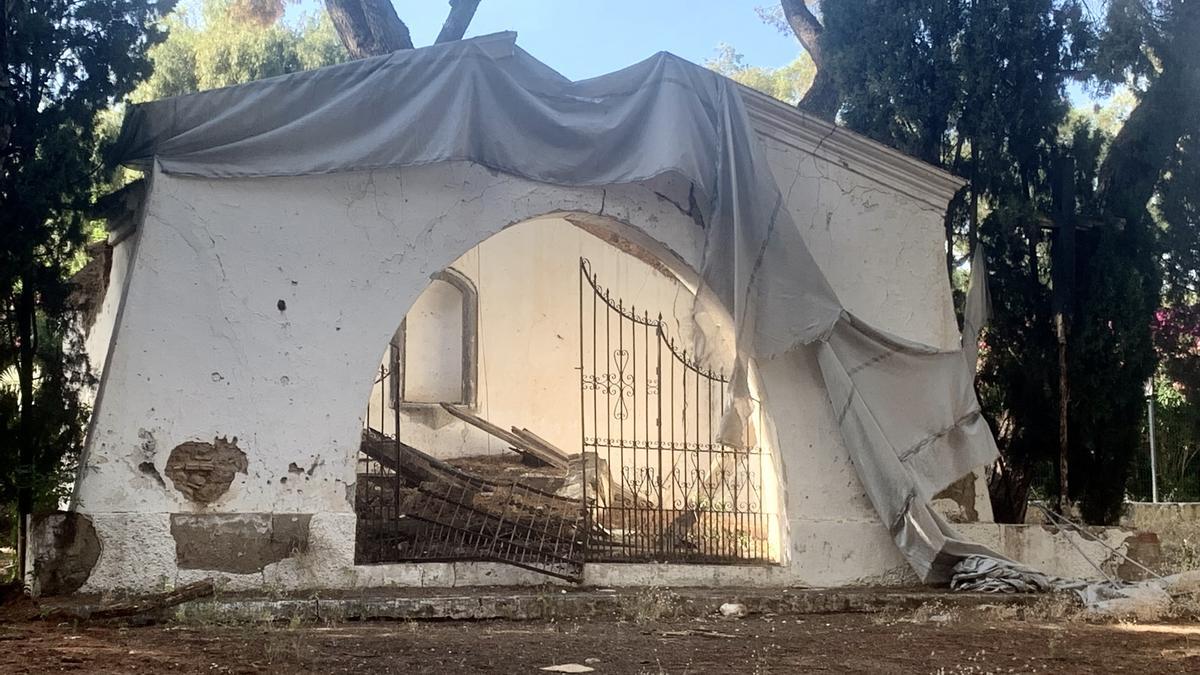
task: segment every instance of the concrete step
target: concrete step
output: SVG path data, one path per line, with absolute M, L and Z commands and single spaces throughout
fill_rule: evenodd
M 519 620 L 656 619 L 718 616 L 723 603 L 742 603 L 748 615 L 804 615 L 834 613 L 867 613 L 895 609 L 911 610 L 934 601 L 945 607 L 1028 604 L 1039 596 L 959 593 L 925 589 L 796 589 L 774 590 L 729 588 L 718 591 L 710 589 L 562 589 L 557 587 L 509 589 L 454 589 L 454 593 L 434 593 L 403 589 L 381 589 L 348 593 L 314 593 L 306 597 L 263 597 L 228 595 L 190 603 L 177 609 L 174 617 L 184 622 L 207 622 L 228 623 L 281 621 L 322 622 L 350 620 Z

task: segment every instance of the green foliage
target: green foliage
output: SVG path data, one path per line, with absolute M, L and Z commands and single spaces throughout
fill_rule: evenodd
M 977 3 L 966 0 L 848 0 L 823 4 L 826 50 L 844 102 L 841 118 L 851 128 L 923 159 L 968 174 L 974 169 L 980 188 L 996 193 L 1033 180 L 1065 109 L 1063 72 L 1078 66 L 1090 41 L 1077 4 L 1042 0 L 1017 0 L 1005 3 Z
M 997 520 L 1023 520 L 1021 510 L 1030 487 L 1043 492 L 1048 485 L 1035 479 L 1052 474 L 1049 453 L 1057 436 L 1057 352 L 1053 328 L 1050 290 L 1044 282 L 1045 273 L 1036 243 L 1031 248 L 1027 230 L 1037 222 L 1037 208 L 1026 200 L 1007 199 L 991 212 L 981 225 L 981 242 L 988 254 L 990 290 L 994 314 L 986 330 L 980 354 L 978 389 L 981 405 L 990 420 L 1004 459 L 1003 471 L 997 471 L 992 491 L 1004 493 L 1005 499 L 993 499 Z
M 1161 499 L 1168 501 L 1200 501 L 1200 304 L 1182 304 L 1161 309 L 1156 313 L 1153 334 L 1160 367 L 1153 380 L 1153 394 L 1156 405 L 1157 474 Z M 1134 464 L 1134 479 L 1128 491 L 1134 499 L 1149 500 L 1151 496 L 1148 433 Z
M 950 125 L 959 112 L 962 72 L 954 51 L 965 21 L 965 2 L 954 0 L 892 0 L 849 0 L 822 4 L 825 29 L 823 41 L 830 71 L 838 83 L 843 103 L 841 118 L 851 128 L 934 164 L 941 164 L 950 140 Z
M 155 73 L 136 90 L 132 98 L 138 102 L 173 96 L 316 68 L 344 61 L 348 58 L 326 13 L 308 17 L 295 27 L 278 22 L 262 22 L 247 20 L 242 4 L 231 0 L 205 0 L 199 4 L 183 5 L 165 20 L 170 35 L 167 40 L 150 51 Z
M 1097 54 L 1093 66 L 1093 72 L 1103 84 L 1117 84 L 1140 78 L 1153 77 L 1158 69 L 1153 55 L 1154 49 L 1161 49 L 1170 38 L 1161 34 L 1160 15 L 1175 3 L 1171 0 L 1162 3 L 1151 0 L 1109 0 L 1105 28 L 1101 37 Z
M 1079 502 L 1083 516 L 1090 522 L 1109 523 L 1118 519 L 1134 454 L 1140 447 L 1145 412 L 1143 386 L 1156 368 L 1149 327 L 1156 301 L 1152 258 L 1130 254 L 1137 251 L 1127 245 L 1125 233 L 1106 226 L 1080 239 L 1079 310 L 1076 314 L 1068 361 L 1071 377 L 1070 429 L 1071 433 L 1070 463 L 1077 478 L 1072 482 L 1071 497 Z
M 816 73 L 816 69 L 810 56 L 803 52 L 788 65 L 773 69 L 747 65 L 742 54 L 736 52 L 732 46 L 723 43 L 717 48 L 718 53 L 716 57 L 706 61 L 705 66 L 744 85 L 778 99 L 794 105 L 798 103 L 812 83 Z
M 1200 291 L 1200 205 L 1200 129 L 1181 140 L 1172 156 L 1160 182 L 1155 207 L 1159 232 L 1160 252 L 1164 273 L 1165 296 L 1168 303 L 1175 305 L 1195 302 Z
M 154 25 L 159 13 L 152 0 L 30 0 L 6 3 L 7 20 L 0 50 L 7 85 L 0 90 L 0 323 L 0 507 L 9 513 L 18 501 L 22 510 L 55 506 L 62 481 L 80 447 L 87 411 L 78 394 L 88 377 L 85 359 L 69 345 L 78 345 L 79 335 L 72 322 L 67 276 L 75 268 L 85 236 L 84 210 L 90 203 L 92 182 L 99 173 L 95 116 L 127 95 L 151 71 L 146 51 L 162 37 Z

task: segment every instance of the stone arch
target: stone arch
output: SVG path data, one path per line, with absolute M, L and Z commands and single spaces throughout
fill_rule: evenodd
M 520 227 L 527 223 L 553 219 L 568 229 L 573 227 L 585 234 L 585 238 L 594 239 L 672 279 L 694 296 L 701 287 L 698 273 L 683 256 L 667 247 L 663 242 L 651 236 L 634 221 L 623 220 L 595 211 L 556 209 L 535 215 L 528 219 L 510 223 L 503 228 L 477 240 L 471 239 L 463 242 L 463 252 L 484 244 L 508 229 Z M 409 436 L 414 426 L 411 420 L 405 422 L 407 429 L 402 436 L 403 440 L 440 458 L 447 458 L 440 452 L 447 446 L 440 446 L 435 442 L 417 443 L 414 438 L 428 441 L 429 437 L 418 431 L 415 437 Z M 535 414 L 531 417 L 514 416 L 509 418 L 501 416 L 491 420 L 506 431 L 510 422 L 524 422 L 538 432 L 542 429 L 533 423 L 539 420 Z M 714 319 L 718 328 L 729 328 L 730 319 L 721 307 L 708 307 L 708 312 Z M 778 481 L 782 474 L 773 466 L 765 480 Z M 693 230 L 699 226 L 690 217 L 677 223 Z M 772 516 L 782 515 L 776 500 L 770 507 Z M 776 533 L 772 555 L 779 556 L 778 539 Z M 661 216 L 652 213 L 646 220 L 650 223 Z M 464 262 L 462 258 L 455 258 L 452 265 L 461 266 Z M 442 277 L 436 272 L 429 277 L 436 280 Z M 732 361 L 732 344 L 728 350 L 729 361 Z M 449 443 L 457 449 L 457 441 L 452 439 Z M 384 421 L 384 425 L 391 429 L 397 428 Z M 756 427 L 755 436 L 759 436 L 761 427 Z M 778 489 L 776 485 L 770 491 L 774 495 Z M 561 445 L 566 450 L 576 445 Z M 732 336 L 722 336 L 730 342 Z M 460 456 L 452 450 L 450 456 Z M 446 268 L 456 273 L 455 267 Z M 574 442 L 578 444 L 578 431 Z M 464 270 L 473 268 L 468 265 Z

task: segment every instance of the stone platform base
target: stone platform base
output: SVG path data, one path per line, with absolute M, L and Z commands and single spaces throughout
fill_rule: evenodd
M 289 622 L 327 622 L 349 620 L 577 620 L 599 619 L 684 618 L 720 616 L 720 607 L 726 603 L 741 603 L 748 615 L 803 615 L 837 613 L 870 613 L 893 609 L 909 610 L 934 602 L 946 607 L 963 607 L 985 605 L 1023 605 L 1036 601 L 1037 595 L 999 595 L 887 589 L 791 589 L 768 591 L 753 588 L 707 589 L 588 589 L 566 590 L 556 587 L 511 589 L 481 588 L 457 589 L 452 593 L 433 593 L 396 589 L 383 589 L 286 598 L 234 595 L 190 603 L 177 609 L 175 618 L 184 622 L 198 623 Z

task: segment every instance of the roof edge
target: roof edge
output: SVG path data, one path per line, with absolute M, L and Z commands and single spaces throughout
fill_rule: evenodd
M 752 125 L 758 133 L 767 136 L 888 187 L 943 212 L 953 197 L 967 183 L 963 178 L 854 132 L 824 120 L 744 85 L 738 84 Z

